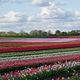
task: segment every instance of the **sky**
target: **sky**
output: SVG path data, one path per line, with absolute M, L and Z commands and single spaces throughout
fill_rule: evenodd
M 42 30 L 46 31 L 50 30 L 54 33 L 57 30 L 65 31 L 76 30 L 80 30 L 80 0 L 0 0 L 0 31 L 13 31 L 18 32 L 23 31 L 30 32 L 30 31 L 35 29 L 38 30 Z

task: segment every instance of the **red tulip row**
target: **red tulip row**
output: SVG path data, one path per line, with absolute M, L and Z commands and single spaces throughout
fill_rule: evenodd
M 59 44 L 63 44 L 64 43 L 60 43 L 56 42 L 57 43 L 51 42 L 2 42 L 4 43 L 0 43 L 0 47 L 7 47 L 5 46 L 10 47 L 10 46 L 13 47 L 15 46 L 13 45 L 17 46 L 15 45 L 23 46 L 23 45 L 27 46 L 32 45 L 30 46 L 40 45 L 38 44 L 42 45 L 40 44 L 44 45 L 48 45 L 57 44 L 55 45 Z
M 64 61 L 69 60 L 76 61 L 77 59 L 80 60 L 80 54 L 74 54 L 76 55 L 72 55 L 60 56 L 53 57 L 43 58 L 39 58 L 26 60 L 20 60 L 10 61 L 0 62 L 0 69 L 5 69 L 14 67 L 27 66 L 35 66 L 41 64 L 50 63 L 54 63 L 60 61 Z
M 60 44 L 54 45 L 55 44 L 49 45 L 39 45 L 41 46 L 37 45 L 24 47 L 20 47 L 8 48 L 4 48 L 0 49 L 0 52 L 6 52 L 19 51 L 24 51 L 37 50 L 41 50 L 54 49 L 66 48 L 79 47 L 80 47 L 80 43 L 68 43 L 64 44 Z

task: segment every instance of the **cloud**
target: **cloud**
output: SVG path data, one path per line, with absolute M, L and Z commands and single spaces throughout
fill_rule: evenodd
M 8 13 L 4 15 L 4 19 L 6 20 L 7 18 L 7 21 L 14 22 L 18 21 L 19 20 L 18 13 L 14 12 L 15 11 L 12 11 L 8 12 Z
M 42 7 L 47 6 L 49 6 L 52 0 L 32 0 L 32 4 Z
M 52 2 L 48 1 L 49 5 L 45 6 L 38 6 L 40 7 L 40 11 L 37 15 L 36 13 L 36 17 L 35 15 L 31 21 L 30 19 L 31 23 L 35 23 L 31 26 L 34 26 L 38 28 L 36 29 L 48 30 L 52 30 L 52 32 L 53 32 L 59 29 L 63 31 L 68 31 L 74 29 L 80 29 L 79 24 L 80 26 L 80 12 L 78 11 L 70 11 L 62 9 L 61 7 L 57 5 L 54 1 Z M 38 3 L 42 4 L 43 2 L 42 2 L 42 1 Z M 44 2 L 45 3 L 45 0 Z
M 64 10 L 64 8 L 62 8 L 59 6 L 58 6 L 56 2 L 52 0 L 32 0 L 32 4 L 35 4 L 32 6 L 36 6 L 34 5 L 38 6 L 39 12 L 33 15 L 26 16 L 28 15 L 22 12 L 18 12 L 12 11 L 7 12 L 7 13 L 0 17 L 0 30 L 6 31 L 11 30 L 12 32 L 12 30 L 16 31 L 25 30 L 23 31 L 28 31 L 28 32 L 34 29 L 46 30 L 46 31 L 50 30 L 54 33 L 55 31 L 59 29 L 60 30 L 64 31 L 68 31 L 74 29 L 80 29 L 79 24 L 80 26 L 80 11 L 72 11 Z
M 25 0 L 0 0 L 0 4 L 9 3 L 7 2 L 14 3 L 23 3 L 27 1 Z
M 21 31 L 19 30 L 24 29 L 25 31 L 25 28 L 24 28 L 26 25 L 27 19 L 27 15 L 25 13 L 21 12 L 10 11 L 8 12 L 2 16 L 0 16 L 0 31 Z
M 42 3 L 42 0 L 32 0 L 32 4 L 38 4 Z
M 9 12 L 0 17 L 0 23 L 14 23 L 20 21 L 24 14 L 24 13 L 17 12 L 13 11 L 9 11 Z
M 80 11 L 76 11 L 73 13 L 73 17 L 79 19 L 80 19 Z
M 28 16 L 27 19 L 27 21 L 32 21 L 34 18 L 34 16 Z
M 39 13 L 33 18 L 40 19 L 38 18 L 42 19 L 41 18 L 46 20 L 49 19 L 57 19 L 61 18 L 65 17 L 63 18 L 67 17 L 66 12 L 62 9 L 59 7 L 57 7 L 55 2 L 51 2 L 53 3 L 49 3 L 51 4 L 47 6 L 40 7 L 40 10 Z

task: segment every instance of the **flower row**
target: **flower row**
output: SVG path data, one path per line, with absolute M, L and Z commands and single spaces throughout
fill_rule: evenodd
M 70 62 L 72 61 L 65 61 L 64 63 L 60 62 L 53 64 L 49 64 L 47 65 L 45 64 L 41 66 L 34 68 L 33 67 L 24 69 L 25 70 L 20 70 L 12 71 L 8 73 L 6 73 L 2 75 L 1 76 L 3 80 L 9 80 L 9 78 L 14 77 L 12 78 L 17 78 L 22 77 L 31 76 L 39 74 L 41 74 L 46 71 L 47 72 L 53 71 L 54 74 L 54 70 L 58 70 L 64 68 L 69 68 L 73 67 L 77 65 L 78 64 L 74 61 Z
M 73 60 L 71 61 L 75 60 L 74 61 L 80 60 L 80 54 L 74 54 L 76 55 L 72 55 L 60 56 L 52 57 L 42 58 L 38 58 L 25 60 L 18 60 L 10 61 L 0 62 L 0 70 L 14 67 L 14 68 L 26 66 L 35 66 L 38 65 L 36 66 L 43 64 L 47 63 L 46 64 L 57 62 L 60 61 L 64 62 L 62 61 L 69 60 Z
M 64 44 L 60 44 L 54 45 L 55 44 L 49 45 L 39 45 L 41 46 L 37 45 L 31 46 L 20 47 L 8 48 L 4 48 L 0 49 L 0 52 L 12 52 L 19 51 L 17 52 L 21 51 L 25 51 L 38 50 L 42 50 L 55 49 L 66 48 L 79 47 L 80 47 L 80 43 L 68 43 Z

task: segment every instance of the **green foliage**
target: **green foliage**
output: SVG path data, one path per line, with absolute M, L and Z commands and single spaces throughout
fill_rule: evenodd
M 75 30 L 74 30 L 67 32 L 61 32 L 60 30 L 56 30 L 55 34 L 53 34 L 50 30 L 46 32 L 47 31 L 37 30 L 32 30 L 32 31 L 28 33 L 23 31 L 22 31 L 18 33 L 12 31 L 8 32 L 0 32 L 0 37 L 11 37 L 24 38 L 43 38 L 54 37 L 67 36 L 80 36 L 80 31 L 78 30 L 79 31 Z
M 77 76 L 73 76 L 72 75 L 71 80 L 80 80 L 80 78 Z

